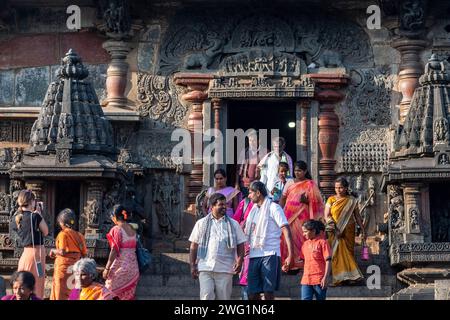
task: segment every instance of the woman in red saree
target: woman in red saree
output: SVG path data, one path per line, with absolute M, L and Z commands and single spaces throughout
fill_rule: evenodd
M 301 249 L 304 241 L 305 241 L 302 230 L 302 226 L 304 222 L 310 219 L 318 219 L 323 217 L 324 207 L 322 197 L 316 183 L 312 180 L 307 168 L 306 162 L 301 161 L 297 161 L 294 166 L 295 182 L 285 187 L 280 203 L 283 208 L 284 205 L 284 211 L 290 227 L 292 236 L 294 253 L 293 254 L 294 258 L 293 263 L 290 267 L 290 270 L 295 271 L 303 267 L 302 263 L 303 257 Z M 288 252 L 286 242 L 283 235 L 281 238 L 281 256 L 282 262 L 287 256 Z
M 136 253 L 136 247 L 137 241 L 136 232 L 133 228 L 127 221 L 132 218 L 122 205 L 116 205 L 113 209 L 112 219 L 115 225 L 107 235 L 108 242 L 111 248 L 109 258 L 102 276 L 106 281 L 105 286 L 122 300 L 134 300 L 137 285 L 139 278 L 139 271 Z

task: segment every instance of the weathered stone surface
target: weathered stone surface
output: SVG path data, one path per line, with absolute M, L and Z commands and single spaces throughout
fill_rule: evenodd
M 15 104 L 19 106 L 39 106 L 44 98 L 50 81 L 50 67 L 39 67 L 37 68 L 26 68 L 19 71 L 16 76 L 15 91 L 16 89 Z
M 107 92 L 106 91 L 106 83 L 107 71 L 108 65 L 104 64 L 95 65 L 85 64 L 89 72 L 89 79 L 93 85 L 95 91 L 98 97 L 99 101 L 103 101 L 106 97 Z
M 0 71 L 0 105 L 10 105 L 14 103 L 14 72 L 12 71 Z
M 139 45 L 137 58 L 138 66 L 139 71 L 142 71 L 150 73 L 154 70 L 156 46 L 154 43 L 140 43 Z
M 102 43 L 106 40 L 94 32 L 84 32 L 82 33 L 66 33 L 61 35 L 60 47 L 59 56 L 64 56 L 65 53 L 71 48 L 80 55 L 83 59 L 83 63 L 89 64 L 98 64 L 109 63 L 110 57 L 107 52 L 102 48 Z
M 35 35 L 31 36 L 17 36 L 9 40 L 3 41 L 0 42 L 0 69 L 14 68 L 51 65 L 59 62 L 58 54 L 57 37 L 56 35 Z
M 450 300 L 450 280 L 436 280 L 435 283 L 435 300 Z
M 160 38 L 161 29 L 159 25 L 152 25 L 147 28 L 148 29 L 143 30 L 142 34 L 139 40 L 141 41 L 154 42 L 159 42 Z
M 60 32 L 66 29 L 67 31 L 69 30 L 65 28 L 66 24 L 66 20 L 69 15 L 65 12 L 67 7 L 57 8 L 36 7 L 34 8 L 19 8 L 17 13 L 17 31 L 21 33 L 43 33 Z

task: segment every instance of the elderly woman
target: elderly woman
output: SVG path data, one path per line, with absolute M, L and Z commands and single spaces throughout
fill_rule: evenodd
M 75 230 L 75 226 L 76 216 L 72 209 L 66 208 L 60 212 L 57 218 L 57 221 L 61 229 L 55 241 L 55 249 L 50 250 L 50 257 L 55 258 L 53 279 L 50 300 L 67 300 L 71 291 L 68 287 L 68 280 L 71 274 L 71 268 L 79 259 L 86 256 L 87 250 L 85 240 L 83 235 Z
M 99 283 L 94 281 L 96 279 L 97 275 L 96 263 L 95 260 L 88 258 L 84 258 L 79 260 L 75 263 L 73 268 L 75 277 L 76 289 L 73 289 L 69 297 L 69 300 L 118 300 L 118 297 L 116 296 L 109 290 L 103 285 Z
M 30 272 L 26 271 L 18 271 L 13 274 L 10 281 L 11 286 L 13 290 L 13 294 L 2 297 L 1 300 L 42 300 L 36 296 L 33 292 L 35 287 L 35 279 L 34 275 Z

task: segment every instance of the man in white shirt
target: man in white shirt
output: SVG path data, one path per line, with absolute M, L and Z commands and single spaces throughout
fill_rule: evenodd
M 272 142 L 272 147 L 273 151 L 270 152 L 266 155 L 261 160 L 258 165 L 260 172 L 260 181 L 265 184 L 269 193 L 273 190 L 275 184 L 278 180 L 278 168 L 280 162 L 284 162 L 288 163 L 289 169 L 289 174 L 292 178 L 293 174 L 293 162 L 291 157 L 284 151 L 286 144 L 284 137 L 276 137 Z
M 250 246 L 248 274 L 248 292 L 250 300 L 259 300 L 262 292 L 264 295 L 264 300 L 274 300 L 274 291 L 278 290 L 280 281 L 281 271 L 288 271 L 293 259 L 292 239 L 288 222 L 282 209 L 277 203 L 272 202 L 263 183 L 259 181 L 255 181 L 251 183 L 249 190 L 249 197 L 255 205 L 250 212 L 246 221 L 245 232 L 248 237 L 248 241 Z M 286 239 L 288 251 L 288 255 L 281 268 L 280 238 L 282 232 Z
M 194 279 L 199 278 L 200 286 L 200 300 L 230 300 L 232 291 L 232 283 L 233 275 L 240 272 L 242 265 L 244 253 L 244 244 L 247 240 L 238 222 L 226 215 L 226 200 L 225 196 L 219 193 L 214 193 L 209 199 L 212 212 L 205 217 L 197 221 L 189 239 L 191 243 L 190 250 L 190 256 L 191 274 Z

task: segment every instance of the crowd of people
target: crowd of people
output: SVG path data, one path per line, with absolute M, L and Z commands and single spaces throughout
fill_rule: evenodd
M 325 300 L 330 276 L 332 286 L 358 283 L 363 280 L 363 276 L 357 265 L 354 253 L 356 224 L 360 227 L 362 239 L 366 238 L 362 219 L 358 209 L 357 200 L 350 192 L 348 183 L 343 177 L 335 180 L 335 194 L 324 201 L 318 186 L 312 179 L 305 162 L 301 161 L 293 162 L 291 157 L 284 151 L 286 143 L 283 138 L 279 137 L 272 141 L 273 150 L 260 158 L 255 138 L 250 136 L 248 148 L 241 154 L 235 187 L 227 186 L 227 173 L 221 168 L 214 172 L 215 185 L 208 189 L 203 205 L 203 212 L 205 216 L 197 221 L 190 237 L 190 260 L 192 277 L 200 282 L 200 299 L 230 299 L 233 279 L 233 275 L 239 275 L 239 283 L 242 287 L 242 299 L 259 300 L 271 300 L 278 289 L 282 272 L 290 274 L 297 274 L 302 270 L 300 297 L 304 300 L 311 300 L 314 296 L 319 300 Z
M 131 215 L 124 206 L 117 204 L 113 208 L 110 214 L 114 225 L 108 233 L 107 238 L 110 248 L 110 253 L 105 267 L 102 273 L 102 281 L 98 275 L 96 260 L 86 257 L 88 253 L 84 236 L 76 230 L 76 215 L 72 209 L 67 208 L 58 213 L 57 220 L 60 231 L 55 240 L 55 248 L 49 251 L 48 256 L 54 259 L 54 269 L 50 300 L 133 300 L 139 278 L 139 269 L 136 251 L 138 239 L 136 230 L 138 226 L 130 222 Z M 13 294 L 4 296 L 1 300 L 44 300 L 46 260 L 47 254 L 43 239 L 49 234 L 49 228 L 43 216 L 43 203 L 37 201 L 33 192 L 29 190 L 21 190 L 17 198 L 18 210 L 14 216 L 12 229 L 15 230 L 24 249 L 19 261 L 17 270 L 12 276 L 10 282 Z
M 197 221 L 190 236 L 190 264 L 192 277 L 200 282 L 200 300 L 226 300 L 231 298 L 234 275 L 238 275 L 244 300 L 274 299 L 275 292 L 279 289 L 282 272 L 293 274 L 302 273 L 300 296 L 302 300 L 325 299 L 330 276 L 332 285 L 356 283 L 364 279 L 354 256 L 356 224 L 361 228 L 363 240 L 366 236 L 357 200 L 349 191 L 349 184 L 343 177 L 335 180 L 335 194 L 324 201 L 318 186 L 312 179 L 305 162 L 301 161 L 293 162 L 291 157 L 284 151 L 286 141 L 280 137 L 272 141 L 273 150 L 260 158 L 254 139 L 242 154 L 235 188 L 227 185 L 227 173 L 221 168 L 214 172 L 214 186 L 208 189 L 202 209 L 205 216 Z M 106 236 L 111 250 L 100 281 L 95 260 L 86 257 L 88 252 L 84 236 L 76 230 L 76 213 L 69 208 L 62 210 L 56 218 L 60 231 L 55 240 L 55 248 L 49 251 L 49 257 L 55 259 L 50 300 L 133 300 L 140 274 L 137 250 L 139 243 L 136 224 L 131 223 L 131 213 L 123 206 L 118 204 L 113 207 L 111 218 L 114 225 Z M 12 295 L 3 296 L 2 300 L 39 300 L 44 298 L 45 276 L 47 252 L 43 240 L 49 233 L 49 228 L 43 216 L 43 203 L 37 201 L 32 191 L 22 189 L 17 198 L 18 209 L 12 222 L 24 248 L 18 264 L 18 268 L 11 278 Z

